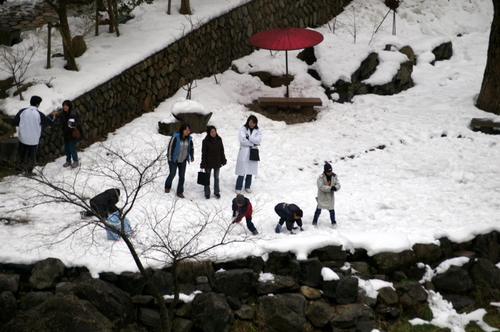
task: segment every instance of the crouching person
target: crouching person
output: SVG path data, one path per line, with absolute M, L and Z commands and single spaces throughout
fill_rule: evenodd
M 295 222 L 299 225 L 301 231 L 303 231 L 302 224 L 302 220 L 303 212 L 297 205 L 293 204 L 284 203 L 280 203 L 275 206 L 275 211 L 280 218 L 275 230 L 276 233 L 280 233 L 282 225 L 286 222 L 286 227 L 290 234 L 295 234 L 293 231 L 293 226 Z
M 239 193 L 232 201 L 233 219 L 233 223 L 241 222 L 242 218 L 245 217 L 246 219 L 247 228 L 251 231 L 254 236 L 259 234 L 252 222 L 252 205 L 249 200 Z
M 111 214 L 110 214 L 106 220 L 106 224 L 110 227 L 116 229 L 117 231 L 121 231 L 122 229 L 122 223 L 119 216 L 119 212 L 117 211 Z M 123 221 L 124 230 L 123 230 L 126 235 L 129 236 L 133 236 L 134 234 L 130 225 L 130 223 L 129 219 L 125 217 Z M 109 240 L 113 240 L 117 241 L 120 240 L 121 236 L 117 233 L 109 229 L 106 229 L 107 235 L 107 239 Z

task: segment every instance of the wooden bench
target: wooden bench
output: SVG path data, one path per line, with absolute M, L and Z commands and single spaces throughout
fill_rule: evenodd
M 473 118 L 470 125 L 474 130 L 480 131 L 487 134 L 500 134 L 500 122 L 495 122 L 489 119 Z
M 311 115 L 313 112 L 313 106 L 322 106 L 322 102 L 320 98 L 295 98 L 273 97 L 259 97 L 258 100 L 259 106 L 264 108 L 271 113 L 276 113 L 279 107 L 294 108 L 300 108 L 301 112 L 305 115 Z

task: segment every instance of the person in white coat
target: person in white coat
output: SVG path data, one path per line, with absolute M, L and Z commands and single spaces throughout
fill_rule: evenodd
M 248 117 L 245 125 L 239 131 L 238 139 L 240 143 L 240 147 L 236 164 L 235 173 L 238 176 L 237 179 L 235 188 L 236 194 L 240 194 L 243 187 L 243 182 L 245 182 L 245 191 L 248 193 L 252 192 L 251 189 L 252 179 L 252 175 L 257 175 L 258 171 L 258 161 L 250 160 L 250 149 L 257 149 L 261 142 L 262 138 L 262 133 L 258 126 L 258 121 L 256 116 L 252 115 Z
M 331 228 L 336 228 L 337 225 L 335 217 L 334 200 L 334 193 L 339 190 L 341 186 L 336 174 L 332 172 L 332 167 L 328 162 L 324 166 L 324 172 L 318 177 L 317 182 L 318 191 L 317 198 L 317 208 L 315 212 L 312 224 L 316 227 L 319 216 L 321 213 L 321 209 L 325 209 L 329 210 L 331 223 Z

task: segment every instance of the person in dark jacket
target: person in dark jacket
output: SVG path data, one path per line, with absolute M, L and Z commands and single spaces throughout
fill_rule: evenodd
M 233 223 L 241 222 L 242 218 L 245 217 L 246 219 L 247 228 L 251 231 L 254 236 L 259 234 L 257 230 L 252 222 L 252 205 L 249 200 L 239 193 L 232 201 L 233 219 Z
M 75 168 L 79 166 L 79 161 L 77 152 L 76 148 L 79 138 L 73 137 L 73 128 L 81 128 L 81 122 L 80 117 L 77 111 L 73 109 L 72 104 L 70 100 L 65 100 L 62 105 L 62 110 L 58 114 L 58 123 L 62 130 L 63 134 L 64 145 L 64 149 L 66 156 L 66 161 L 63 165 L 63 167 L 70 167 Z
M 293 204 L 284 203 L 280 203 L 275 206 L 275 212 L 278 214 L 280 218 L 275 230 L 276 233 L 280 233 L 282 225 L 286 222 L 286 227 L 290 234 L 295 234 L 292 229 L 295 221 L 299 227 L 301 231 L 303 231 L 302 224 L 302 220 L 303 212 L 297 205 Z
M 164 188 L 165 192 L 169 194 L 172 184 L 172 182 L 179 168 L 179 178 L 176 195 L 180 198 L 184 198 L 183 191 L 184 193 L 184 184 L 186 167 L 186 163 L 193 162 L 194 160 L 194 149 L 192 139 L 190 135 L 191 131 L 189 124 L 185 123 L 181 125 L 179 132 L 174 132 L 174 133 L 168 145 L 167 154 L 170 173 L 166 180 Z
M 105 220 L 111 214 L 119 210 L 116 205 L 119 200 L 120 194 L 120 190 L 116 188 L 112 188 L 105 191 L 99 194 L 90 200 L 91 211 L 86 210 L 81 212 L 82 219 L 92 216 L 97 216 Z
M 55 119 L 56 112 L 52 112 L 48 117 L 38 110 L 38 108 L 42 101 L 42 98 L 38 96 L 32 96 L 30 100 L 30 106 L 19 111 L 14 118 L 11 124 L 19 127 L 18 136 L 19 141 L 18 150 L 18 168 L 22 171 L 32 175 L 36 162 L 36 154 L 43 127 L 50 127 Z M 26 154 L 27 156 L 27 164 L 26 161 Z
M 207 134 L 202 143 L 202 152 L 200 168 L 205 169 L 209 179 L 212 171 L 214 172 L 214 194 L 218 199 L 220 198 L 219 177 L 220 168 L 225 165 L 226 165 L 227 161 L 225 156 L 223 143 L 221 138 L 218 134 L 216 128 L 213 126 L 207 126 Z M 210 183 L 204 187 L 205 198 L 209 199 L 210 198 Z

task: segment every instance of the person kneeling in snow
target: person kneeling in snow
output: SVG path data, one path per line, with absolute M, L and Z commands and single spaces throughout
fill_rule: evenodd
M 111 227 L 117 230 L 118 232 L 122 230 L 122 224 L 119 216 L 119 212 L 117 211 L 111 214 L 110 214 L 106 220 L 106 222 L 107 226 Z M 123 221 L 124 229 L 124 233 L 128 236 L 133 236 L 133 232 L 130 223 L 129 219 L 125 217 Z M 120 234 L 116 233 L 109 229 L 106 229 L 107 235 L 107 239 L 109 240 L 113 240 L 117 241 L 121 238 Z
M 244 216 L 246 219 L 247 228 L 251 231 L 254 236 L 259 234 L 252 222 L 252 205 L 249 200 L 249 199 L 240 194 L 239 194 L 232 200 L 233 219 L 232 223 L 236 223 L 241 221 Z
M 278 214 L 280 218 L 275 230 L 276 233 L 280 233 L 282 225 L 286 222 L 286 227 L 290 234 L 295 234 L 292 229 L 295 221 L 299 227 L 301 231 L 303 231 L 302 224 L 302 220 L 303 212 L 297 205 L 293 204 L 284 203 L 280 203 L 275 206 L 275 212 Z
M 116 212 L 119 209 L 115 206 L 119 200 L 120 194 L 120 190 L 116 188 L 112 188 L 105 191 L 99 194 L 90 200 L 90 204 L 91 210 L 87 210 L 80 212 L 81 218 L 84 219 L 88 219 L 86 217 L 97 216 L 103 219 L 103 220 L 107 218 L 109 214 Z

